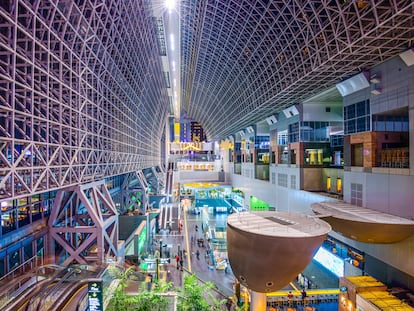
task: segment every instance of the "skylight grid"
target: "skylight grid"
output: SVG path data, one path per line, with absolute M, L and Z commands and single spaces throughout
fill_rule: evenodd
M 405 50 L 412 42 L 413 34 L 413 1 L 381 1 L 358 3 L 354 1 L 341 2 L 327 1 L 316 2 L 294 1 L 221 1 L 196 3 L 183 0 L 182 7 L 188 22 L 183 24 L 183 35 L 187 34 L 189 21 L 195 19 L 191 26 L 192 35 L 183 46 L 183 68 L 191 68 L 191 74 L 183 74 L 183 111 L 196 120 L 207 119 L 209 115 L 214 115 L 214 121 L 208 123 L 210 139 L 227 137 L 258 119 L 264 119 L 272 108 L 274 113 L 334 84 L 341 79 L 354 74 L 365 68 L 373 66 Z M 203 16 L 193 16 L 191 12 L 206 12 Z M 198 110 L 193 106 L 204 107 Z M 240 106 L 247 109 L 235 109 Z

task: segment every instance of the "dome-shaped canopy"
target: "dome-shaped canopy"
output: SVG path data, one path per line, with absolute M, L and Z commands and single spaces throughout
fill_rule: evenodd
M 244 212 L 228 216 L 227 224 L 227 246 L 229 260 L 234 274 L 239 281 L 248 288 L 257 292 L 269 292 L 281 289 L 297 276 L 308 264 L 312 259 L 316 251 L 323 241 L 331 228 L 329 224 L 317 218 L 306 215 L 284 212 Z

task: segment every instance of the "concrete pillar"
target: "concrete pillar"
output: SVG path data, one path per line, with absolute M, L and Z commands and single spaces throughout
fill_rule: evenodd
M 412 91 L 409 96 L 409 101 L 408 99 L 409 107 L 409 133 L 413 133 L 414 131 L 414 94 Z M 413 150 L 414 142 L 414 135 L 409 135 L 409 159 L 410 175 L 414 175 L 414 154 Z
M 266 293 L 262 293 L 253 291 L 251 291 L 250 296 L 251 297 L 250 308 L 251 311 L 266 311 Z

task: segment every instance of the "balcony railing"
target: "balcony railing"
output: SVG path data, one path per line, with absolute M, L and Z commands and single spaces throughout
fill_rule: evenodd
M 387 149 L 381 150 L 378 152 L 377 161 L 377 167 L 401 168 L 409 168 L 409 152 L 408 148 L 395 148 L 391 149 Z

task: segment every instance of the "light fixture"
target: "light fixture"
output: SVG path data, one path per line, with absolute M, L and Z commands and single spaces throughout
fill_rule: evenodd
M 364 71 L 344 81 L 337 84 L 336 83 L 336 87 L 341 95 L 343 97 L 354 93 L 370 86 L 367 76 L 369 76 L 369 73 Z
M 297 105 L 292 105 L 294 106 L 291 106 L 283 110 L 283 114 L 284 113 L 286 118 L 289 118 L 299 114 L 299 112 L 296 106 Z
M 378 95 L 382 93 L 382 89 L 379 87 L 375 87 L 372 91 L 371 89 L 371 94 L 374 95 Z
M 277 123 L 277 117 L 274 115 L 271 116 L 266 118 L 266 121 L 268 124 L 269 125 Z
M 381 74 L 379 73 L 375 73 L 371 75 L 370 78 L 370 83 L 375 84 L 377 84 L 381 82 Z
M 165 0 L 165 7 L 169 10 L 173 10 L 176 6 L 176 0 Z
M 399 54 L 400 58 L 403 60 L 406 65 L 406 66 L 410 66 L 414 65 L 414 49 L 412 48 L 404 52 Z

